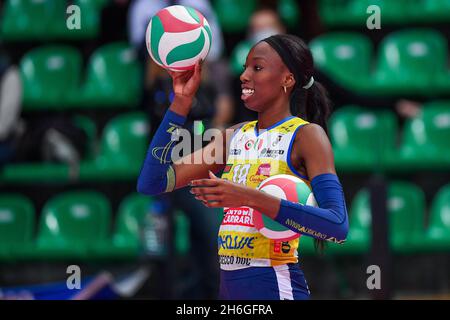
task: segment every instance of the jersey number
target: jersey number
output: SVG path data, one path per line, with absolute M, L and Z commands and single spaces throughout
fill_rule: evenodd
M 236 165 L 233 169 L 233 182 L 240 184 L 246 184 L 247 177 L 251 166 L 251 164 L 243 164 L 241 165 Z

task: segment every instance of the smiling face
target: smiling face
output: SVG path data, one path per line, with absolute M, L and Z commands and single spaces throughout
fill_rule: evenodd
M 267 43 L 263 41 L 253 47 L 247 56 L 246 63 L 244 67 L 244 71 L 240 76 L 242 92 L 241 98 L 244 102 L 245 106 L 251 110 L 259 112 L 263 111 L 272 106 L 278 104 L 284 100 L 288 100 L 288 96 L 283 89 L 283 85 L 290 87 L 295 83 L 292 75 L 283 62 L 275 50 Z

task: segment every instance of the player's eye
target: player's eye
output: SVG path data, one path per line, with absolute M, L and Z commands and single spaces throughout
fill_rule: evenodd
M 257 65 L 255 65 L 254 68 L 255 71 L 261 71 L 263 68 L 261 66 Z

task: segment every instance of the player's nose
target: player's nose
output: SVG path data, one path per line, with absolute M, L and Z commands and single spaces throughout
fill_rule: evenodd
M 243 83 L 245 83 L 249 82 L 250 78 L 249 80 L 249 72 L 246 70 L 248 70 L 247 68 L 241 73 L 240 77 L 240 81 Z

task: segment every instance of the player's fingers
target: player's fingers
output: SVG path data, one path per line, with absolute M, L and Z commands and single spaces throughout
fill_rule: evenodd
M 206 201 L 220 201 L 222 200 L 222 196 L 217 194 L 198 194 L 200 195 L 196 195 L 195 197 L 197 200 Z
M 215 194 L 217 194 L 221 193 L 221 191 L 214 187 L 194 187 L 196 188 L 191 188 L 190 193 L 197 195 Z
M 200 79 L 201 75 L 201 64 L 200 60 L 196 62 L 194 70 L 193 78 L 197 79 L 196 80 Z
M 196 180 L 192 180 L 189 185 L 189 186 L 193 187 L 202 186 L 217 186 L 219 185 L 221 181 L 220 180 L 208 179 L 198 179 Z

